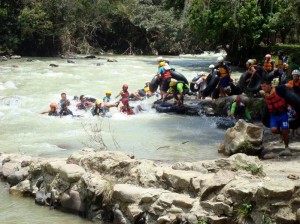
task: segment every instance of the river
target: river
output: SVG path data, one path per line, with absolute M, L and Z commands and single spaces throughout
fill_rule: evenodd
M 69 99 L 83 94 L 102 99 L 106 90 L 112 90 L 112 99 L 117 95 L 124 83 L 129 84 L 129 92 L 133 92 L 143 87 L 146 81 L 150 81 L 157 70 L 155 56 L 110 56 L 118 62 L 107 62 L 108 56 L 102 56 L 95 59 L 74 59 L 74 63 L 68 63 L 66 59 L 54 58 L 25 58 L 0 62 L 0 119 L 1 123 L 0 138 L 0 152 L 17 152 L 33 156 L 54 157 L 66 157 L 83 147 L 93 146 L 101 149 L 89 138 L 93 136 L 103 140 L 108 150 L 120 150 L 128 154 L 134 154 L 136 158 L 142 158 L 158 160 L 181 160 L 190 161 L 212 159 L 223 157 L 216 151 L 224 136 L 224 131 L 217 129 L 215 123 L 215 119 L 202 116 L 183 116 L 157 113 L 150 105 L 156 98 L 151 98 L 142 102 L 134 102 L 133 105 L 141 104 L 145 111 L 133 116 L 127 116 L 119 113 L 114 107 L 111 111 L 112 118 L 105 118 L 93 117 L 89 112 L 85 113 L 76 110 L 74 100 L 70 108 L 74 114 L 82 114 L 80 118 L 65 117 L 61 118 L 39 114 L 43 111 L 48 111 L 50 102 L 59 102 L 61 92 L 66 92 Z M 39 223 L 41 218 L 49 217 L 53 223 L 63 223 L 67 220 L 76 223 L 87 222 L 70 216 L 55 213 L 55 220 L 53 220 L 53 211 L 35 206 L 33 201 L 21 200 L 8 196 L 5 186 L 1 184 L 0 196 L 1 200 L 0 223 Z M 185 75 L 189 81 L 201 71 L 208 71 L 208 66 L 216 61 L 217 55 L 205 54 L 197 57 L 189 56 L 166 57 L 175 69 Z M 97 127 L 97 131 L 91 132 L 91 128 Z M 55 64 L 59 67 L 51 67 L 50 64 Z M 21 218 L 26 215 L 26 221 Z

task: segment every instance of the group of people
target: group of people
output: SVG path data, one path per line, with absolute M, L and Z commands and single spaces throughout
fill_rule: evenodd
M 281 97 L 279 92 L 281 88 L 285 88 L 289 91 L 292 91 L 297 94 L 300 98 L 300 76 L 299 65 L 296 64 L 294 58 L 292 59 L 291 66 L 289 66 L 287 58 L 283 51 L 278 51 L 278 61 L 276 65 L 272 58 L 270 54 L 265 54 L 265 60 L 263 64 L 256 63 L 256 59 L 249 59 L 247 62 L 247 71 L 251 72 L 251 77 L 246 81 L 250 82 L 255 75 L 261 75 L 261 88 L 264 93 L 265 102 L 266 102 L 267 109 L 270 115 L 270 124 L 271 132 L 275 134 L 280 134 L 283 142 L 284 142 L 285 149 L 279 154 L 284 155 L 291 155 L 291 152 L 289 148 L 289 118 L 296 118 L 299 116 L 293 108 L 293 107 L 286 102 L 285 98 Z M 278 77 L 278 83 L 273 82 L 274 77 Z M 244 115 L 249 118 L 249 113 L 247 116 L 247 112 L 243 111 Z M 240 101 L 237 97 L 236 104 Z M 232 116 L 235 115 L 231 112 Z
M 121 101 L 122 104 L 119 109 L 119 111 L 128 115 L 132 115 L 139 111 L 143 110 L 139 104 L 135 107 L 129 105 L 129 100 L 142 100 L 147 97 L 150 97 L 156 94 L 151 92 L 149 88 L 150 82 L 146 82 L 144 88 L 140 89 L 133 93 L 129 93 L 128 88 L 128 84 L 124 84 L 121 91 L 116 95 L 116 99 L 120 97 L 120 100 L 112 100 L 111 96 L 112 92 L 109 90 L 106 91 L 104 96 L 102 100 L 91 97 L 87 97 L 84 95 L 79 96 L 81 97 L 74 96 L 74 101 L 80 101 L 75 104 L 77 110 L 90 111 L 93 116 L 105 116 L 109 112 L 110 108 L 114 107 L 118 107 Z M 41 114 L 47 114 L 50 116 L 66 116 L 70 115 L 74 117 L 78 117 L 81 115 L 74 115 L 72 111 L 69 108 L 71 101 L 67 97 L 66 93 L 61 93 L 61 98 L 59 103 L 50 103 L 50 109 L 46 111 L 41 112 Z

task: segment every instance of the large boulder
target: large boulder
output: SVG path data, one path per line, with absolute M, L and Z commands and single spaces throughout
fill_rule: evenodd
M 226 155 L 231 155 L 237 153 L 244 153 L 248 155 L 259 155 L 262 148 L 263 134 L 263 128 L 259 126 L 249 123 L 245 122 L 244 120 L 240 119 L 238 121 L 235 126 L 229 129 L 227 129 L 222 146 L 223 147 L 221 151 Z

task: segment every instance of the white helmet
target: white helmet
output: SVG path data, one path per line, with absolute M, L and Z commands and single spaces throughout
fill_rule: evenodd
M 209 64 L 209 69 L 213 69 L 215 67 L 212 63 L 210 66 Z
M 164 61 L 163 57 L 162 56 L 158 56 L 160 57 L 157 57 L 156 61 L 159 62 Z
M 300 75 L 300 71 L 296 69 L 297 70 L 294 70 L 292 71 L 292 75 Z
M 253 59 L 249 59 L 247 62 L 250 64 L 254 64 L 254 60 Z
M 221 56 L 217 58 L 217 62 L 219 63 L 224 61 L 224 58 Z

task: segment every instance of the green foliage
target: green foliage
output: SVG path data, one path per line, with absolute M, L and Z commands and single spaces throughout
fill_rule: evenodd
M 256 175 L 263 176 L 264 174 L 263 170 L 263 166 L 258 166 L 257 164 L 251 163 L 249 164 L 245 164 L 242 166 L 240 165 L 235 168 L 237 170 L 241 170 L 239 169 L 245 170 L 249 172 L 251 172 L 252 175 Z
M 235 212 L 236 217 L 235 219 L 237 223 L 246 223 L 249 218 L 250 218 L 251 213 L 253 209 L 253 206 L 250 201 L 247 201 L 240 204 L 236 207 Z
M 198 224 L 208 224 L 206 221 L 201 219 L 201 220 L 198 221 Z
M 254 148 L 251 142 L 247 140 L 246 140 L 242 142 L 238 145 L 237 150 L 239 152 L 241 152 L 247 154 L 249 152 L 253 151 Z
M 273 222 L 271 217 L 269 217 L 271 216 L 265 213 L 263 213 L 262 218 L 262 224 L 272 224 Z

